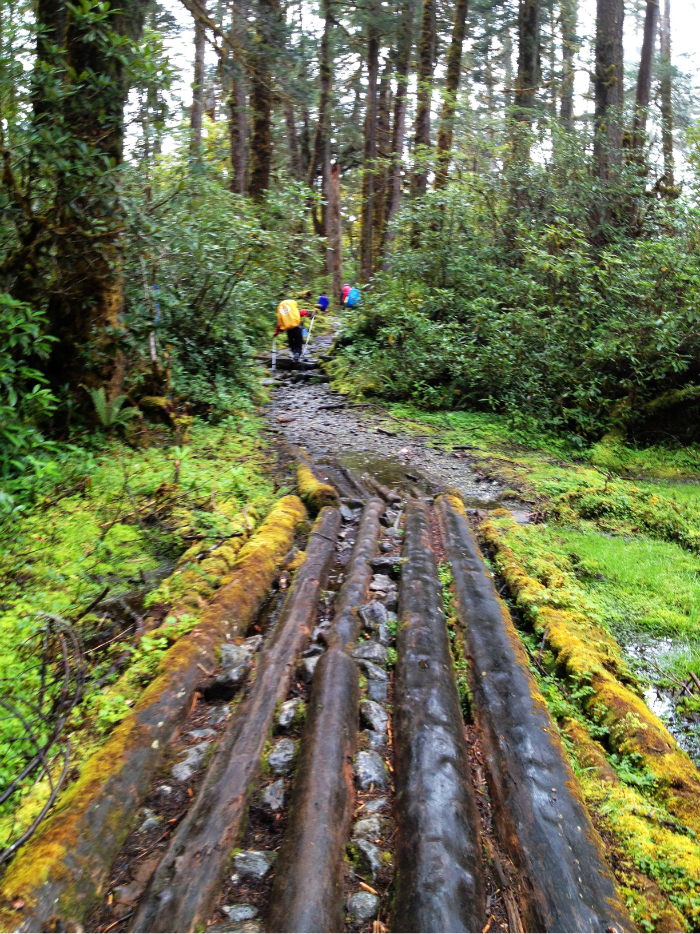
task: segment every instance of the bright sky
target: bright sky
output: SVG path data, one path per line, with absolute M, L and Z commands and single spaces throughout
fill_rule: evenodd
M 693 84 L 700 97 L 700 0 L 671 0 L 672 40 L 672 56 L 674 63 L 683 73 L 694 73 Z M 175 88 L 175 93 L 186 107 L 191 101 L 193 21 L 191 16 L 178 0 L 164 0 L 164 4 L 182 26 L 181 36 L 172 43 L 173 64 L 180 69 L 182 78 Z M 641 47 L 644 0 L 627 0 L 625 24 L 625 57 L 628 64 L 633 65 L 638 61 Z M 589 75 L 587 67 L 591 52 L 589 43 L 584 41 L 577 65 L 576 85 L 577 99 L 576 111 L 580 113 L 592 107 L 592 102 L 584 100 L 583 95 L 589 91 Z M 595 27 L 596 0 L 580 0 L 578 33 L 581 38 L 588 39 L 593 35 Z M 320 20 L 310 15 L 305 23 L 320 26 Z M 208 62 L 214 63 L 215 54 L 209 46 L 207 53 Z M 643 12 L 637 18 L 631 13 L 635 6 Z M 660 0 L 662 7 L 665 0 Z

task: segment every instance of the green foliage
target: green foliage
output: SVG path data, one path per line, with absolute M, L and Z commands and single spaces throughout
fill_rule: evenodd
M 106 396 L 104 386 L 99 388 L 88 390 L 100 422 L 102 426 L 110 430 L 119 425 L 124 425 L 131 418 L 137 414 L 137 410 L 133 407 L 122 409 L 127 397 L 121 394 L 110 401 Z
M 54 410 L 57 401 L 47 386 L 47 381 L 32 362 L 46 359 L 49 353 L 51 338 L 44 334 L 45 316 L 27 304 L 13 300 L 8 294 L 0 292 L 0 476 L 6 477 L 10 472 L 22 471 L 27 465 L 26 456 L 47 445 L 40 426 Z M 7 494 L 0 491 L 0 510 L 7 505 Z
M 587 214 L 596 202 L 580 165 L 568 164 L 568 175 L 550 166 L 531 168 L 528 192 L 539 208 L 512 218 L 506 182 L 471 179 L 432 193 L 399 218 L 399 239 L 390 274 L 379 276 L 364 308 L 349 320 L 339 340 L 341 355 L 333 373 L 343 386 L 368 394 L 413 402 L 426 408 L 485 408 L 506 413 L 516 426 L 536 425 L 566 435 L 580 446 L 615 426 L 636 433 L 652 431 L 660 441 L 675 432 L 686 440 L 696 437 L 700 420 L 693 414 L 677 425 L 669 415 L 689 404 L 687 389 L 696 385 L 700 343 L 700 255 L 697 250 L 700 214 L 696 207 L 676 205 L 673 216 L 662 205 L 648 199 L 637 239 L 619 231 L 601 248 L 591 240 Z M 687 395 L 677 398 L 664 395 L 682 389 Z

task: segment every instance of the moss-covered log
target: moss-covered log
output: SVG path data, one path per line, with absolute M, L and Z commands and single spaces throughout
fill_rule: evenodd
M 245 817 L 249 790 L 254 783 L 277 703 L 286 697 L 294 672 L 295 657 L 313 629 L 318 600 L 326 582 L 335 553 L 334 546 L 340 526 L 340 516 L 337 510 L 327 507 L 319 517 L 311 534 L 305 560 L 299 570 L 275 630 L 258 663 L 256 679 L 249 693 L 239 707 L 214 755 L 201 791 L 179 828 L 159 866 L 132 924 L 134 931 L 192 931 L 204 926 L 220 888 L 232 849 L 236 845 Z
M 304 461 L 299 461 L 297 468 L 297 484 L 300 496 L 313 516 L 326 506 L 337 506 L 339 502 L 338 495 L 334 487 L 318 479 L 315 475 L 310 465 Z
M 581 701 L 584 711 L 591 719 L 607 729 L 607 740 L 612 750 L 620 754 L 639 756 L 638 762 L 656 778 L 656 793 L 670 814 L 700 835 L 700 773 L 663 724 L 632 689 L 620 681 L 619 649 L 608 634 L 588 618 L 583 610 L 550 606 L 545 586 L 529 575 L 503 537 L 518 526 L 508 512 L 503 509 L 481 527 L 485 540 L 494 551 L 499 569 L 512 593 L 556 659 L 557 667 L 578 685 L 589 689 Z
M 454 580 L 454 605 L 465 636 L 470 659 L 469 675 L 475 720 L 486 755 L 489 783 L 499 835 L 518 869 L 522 892 L 521 902 L 530 931 L 569 931 L 634 930 L 604 858 L 603 844 L 592 825 L 551 715 L 530 671 L 523 646 L 506 607 L 500 601 L 470 529 L 461 500 L 453 496 L 443 496 L 438 503 L 446 549 Z
M 103 891 L 109 868 L 138 815 L 138 807 L 148 791 L 164 749 L 187 713 L 192 694 L 202 679 L 201 668 L 213 668 L 215 648 L 228 637 L 244 633 L 261 608 L 278 565 L 293 543 L 296 526 L 307 514 L 301 501 L 293 495 L 280 498 L 253 538 L 241 549 L 233 568 L 195 628 L 176 642 L 162 657 L 155 680 L 146 689 L 130 715 L 118 725 L 106 743 L 86 763 L 79 778 L 62 797 L 50 817 L 10 865 L 1 884 L 0 930 L 43 931 L 59 928 L 69 930 L 79 926 Z M 15 911 L 11 905 L 22 901 L 23 908 Z

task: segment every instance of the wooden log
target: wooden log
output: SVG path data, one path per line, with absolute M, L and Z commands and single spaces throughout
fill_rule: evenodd
M 397 505 L 402 501 L 401 496 L 397 494 L 368 474 L 364 474 L 361 479 L 363 484 L 372 492 L 381 497 L 390 505 Z
M 368 562 L 375 554 L 380 530 L 379 517 L 386 507 L 382 500 L 373 498 L 363 512 L 346 577 L 338 597 L 328 651 L 322 656 L 315 670 L 308 718 L 301 745 L 300 764 L 294 784 L 289 821 L 279 856 L 272 894 L 268 930 L 281 932 L 342 931 L 344 922 L 343 896 L 344 846 L 349 834 L 354 799 L 352 759 L 357 747 L 359 686 L 357 665 L 342 650 L 356 641 L 359 625 L 356 610 L 367 598 L 372 572 Z
M 605 860 L 603 844 L 591 824 L 554 722 L 530 671 L 522 644 L 508 611 L 498 597 L 464 513 L 460 499 L 446 495 L 437 501 L 447 554 L 452 567 L 455 606 L 472 661 L 469 670 L 475 720 L 486 756 L 490 792 L 500 839 L 517 868 L 524 893 L 522 904 L 528 931 L 634 931 Z
M 179 639 L 162 657 L 155 680 L 147 687 L 131 714 L 115 728 L 109 739 L 84 765 L 79 779 L 66 792 L 51 815 L 11 864 L 2 881 L 1 930 L 35 931 L 82 929 L 82 921 L 102 895 L 110 867 L 137 819 L 141 802 L 149 791 L 165 747 L 171 741 L 190 708 L 192 696 L 202 681 L 202 669 L 214 668 L 214 651 L 229 635 L 244 634 L 265 600 L 278 566 L 293 544 L 296 525 L 307 515 L 302 502 L 296 496 L 281 497 L 253 537 L 240 552 L 235 565 L 193 631 Z M 18 900 L 25 902 L 22 911 L 11 907 Z
M 357 667 L 352 659 L 337 648 L 331 648 L 321 658 L 315 671 L 305 730 L 302 738 L 300 760 L 294 784 L 289 822 L 278 857 L 267 930 L 277 932 L 342 931 L 344 922 L 343 889 L 344 845 L 348 837 L 353 813 L 353 773 L 352 762 L 357 743 L 359 690 Z
M 328 646 L 342 649 L 356 641 L 359 629 L 359 621 L 356 608 L 366 602 L 368 590 L 373 574 L 369 562 L 376 552 L 380 529 L 379 519 L 385 508 L 385 503 L 380 498 L 371 498 L 363 511 L 360 522 L 347 573 L 336 603 L 333 627 L 327 638 Z
M 401 579 L 393 726 L 397 819 L 395 896 L 391 916 L 391 930 L 404 932 L 481 931 L 486 919 L 479 822 L 467 756 L 463 723 L 449 643 L 427 509 L 421 500 L 411 500 L 407 505 L 403 555 L 405 560 Z
M 220 889 L 231 852 L 238 840 L 246 812 L 249 790 L 256 778 L 277 702 L 287 695 L 294 672 L 295 658 L 312 631 L 319 597 L 326 583 L 334 557 L 334 547 L 340 525 L 338 510 L 328 507 L 320 515 L 310 536 L 306 558 L 299 570 L 272 637 L 262 651 L 255 680 L 249 693 L 240 705 L 214 755 L 201 790 L 173 838 L 132 921 L 133 931 L 190 932 L 204 927 Z

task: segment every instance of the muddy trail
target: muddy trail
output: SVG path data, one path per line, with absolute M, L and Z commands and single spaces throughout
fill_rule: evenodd
M 502 505 L 502 489 L 474 473 L 466 456 L 434 450 L 426 441 L 377 429 L 371 409 L 353 407 L 330 390 L 315 358 L 294 370 L 283 353 L 272 387 L 266 425 L 280 452 L 280 484 L 296 485 L 314 521 L 300 522 L 296 496 L 283 497 L 296 517 L 266 577 L 235 579 L 222 588 L 215 628 L 200 623 L 189 638 L 207 642 L 190 664 L 190 680 L 176 683 L 168 695 L 172 717 L 152 724 L 148 712 L 139 714 L 153 732 L 127 756 L 126 774 L 91 789 L 86 814 L 73 821 L 81 842 L 50 881 L 37 881 L 36 896 L 16 930 L 172 931 L 633 931 L 554 725 L 536 686 L 508 610 L 501 601 L 472 531 L 469 514 Z M 104 847 L 104 834 L 124 822 L 116 851 Z M 325 353 L 328 337 L 316 343 L 316 354 Z M 255 587 L 267 597 L 250 602 Z M 87 918 L 78 906 L 93 905 Z

